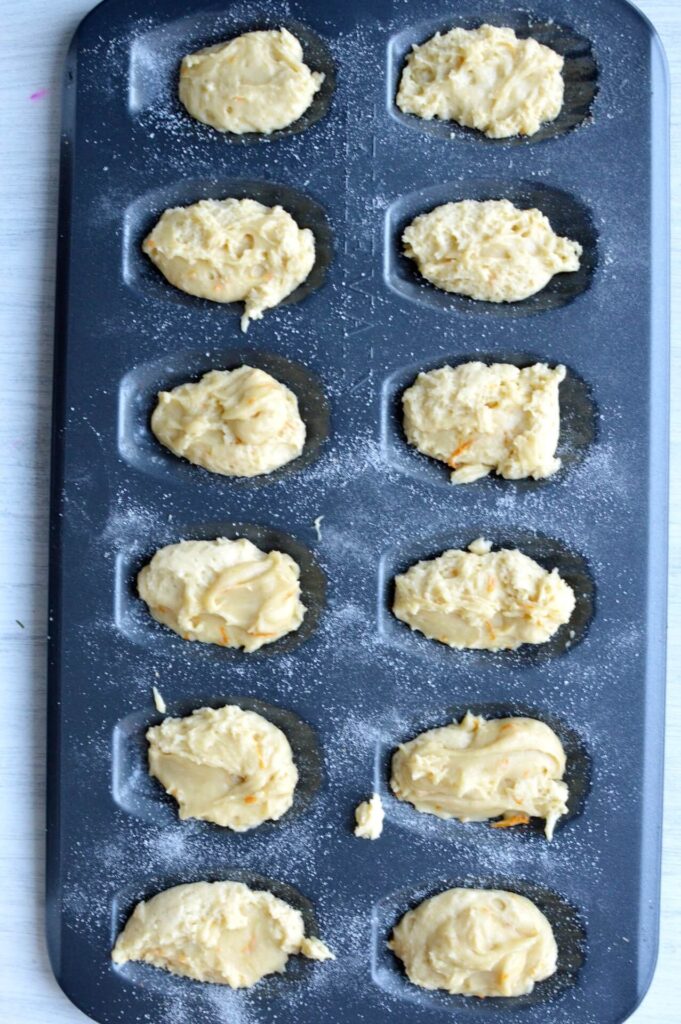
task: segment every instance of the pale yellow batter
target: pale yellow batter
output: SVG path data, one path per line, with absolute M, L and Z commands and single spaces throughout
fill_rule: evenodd
M 303 449 L 306 433 L 305 426 L 300 416 L 296 397 L 286 386 L 262 370 L 244 365 L 232 371 L 214 370 L 204 375 L 199 382 L 182 384 L 169 392 L 160 392 L 151 420 L 151 428 L 157 439 L 175 454 L 212 472 L 228 476 L 250 477 L 269 473 L 298 457 Z
M 300 599 L 299 566 L 289 555 L 276 550 L 265 553 L 245 538 L 234 540 L 219 538 L 211 541 L 184 541 L 159 549 L 148 564 L 140 571 L 137 581 L 139 595 L 146 603 L 152 616 L 187 640 L 195 640 L 227 647 L 239 647 L 250 653 L 300 627 L 306 610 Z
M 166 209 L 143 243 L 143 250 L 171 284 L 186 293 L 220 303 L 243 301 L 245 305 L 240 327 L 246 332 L 250 320 L 260 319 L 264 311 L 277 305 L 307 278 L 315 262 L 315 240 L 310 228 L 301 229 L 291 215 L 280 206 L 268 207 L 252 199 L 227 198 L 220 200 L 205 199 L 189 206 Z
M 276 30 L 254 31 L 192 53 L 183 59 L 180 70 L 179 98 L 192 117 L 221 131 L 239 134 L 254 132 L 267 134 L 290 125 L 307 110 L 325 77 L 322 73 L 312 71 L 304 62 L 301 44 L 286 28 Z
M 305 937 L 302 914 L 287 903 L 266 891 L 255 891 L 239 882 L 219 881 L 189 883 L 170 888 L 137 905 L 114 946 L 111 959 L 118 965 L 131 961 L 142 961 L 188 978 L 240 988 L 250 987 L 268 974 L 284 972 L 289 955 L 301 953 L 312 960 L 334 959 L 333 955 L 319 939 Z
M 467 296 L 477 300 L 497 303 L 520 301 L 543 289 L 555 274 L 578 271 L 583 247 L 577 242 L 555 234 L 547 217 L 538 209 L 520 209 L 504 198 L 484 201 L 469 200 L 447 203 L 415 218 L 403 233 L 404 254 L 414 260 L 422 276 L 442 290 Z
M 268 820 L 278 820 L 291 806 L 298 775 L 288 740 L 281 730 L 257 713 L 242 709 L 235 705 L 227 705 L 218 709 L 202 708 L 185 718 L 166 718 L 160 725 L 150 728 L 146 735 L 149 745 L 149 771 L 178 802 L 180 819 L 196 818 L 209 821 L 239 832 L 249 830 Z
M 499 363 L 488 366 L 480 362 L 470 362 L 454 367 L 446 366 L 418 375 L 414 384 L 403 393 L 404 428 L 407 440 L 421 452 L 445 463 L 452 469 L 451 482 L 459 484 L 472 482 L 494 471 L 505 478 L 514 480 L 529 477 L 540 479 L 550 476 L 560 468 L 561 462 L 555 455 L 560 430 L 559 385 L 565 376 L 565 367 L 560 365 L 552 369 L 543 362 L 521 369 L 509 364 Z
M 505 816 L 493 826 L 500 828 L 527 823 L 530 817 L 544 817 L 546 837 L 551 840 L 558 817 L 566 813 L 568 788 L 562 780 L 566 763 L 565 753 L 559 738 L 548 725 L 534 719 L 518 717 L 487 720 L 468 712 L 461 722 L 427 731 L 399 747 L 392 759 L 391 787 L 398 799 L 412 803 L 418 811 L 430 813 L 444 819 L 456 818 L 464 822 L 478 821 Z
M 449 550 L 433 560 L 418 562 L 405 573 L 395 578 L 394 614 L 412 628 L 451 647 L 493 650 L 514 649 L 525 643 L 538 644 L 546 642 L 571 616 L 575 606 L 575 595 L 555 569 L 550 572 L 519 551 L 506 549 L 492 553 L 490 543 L 480 538 L 465 551 Z
M 393 931 L 389 946 L 403 963 L 409 980 L 414 984 L 427 989 L 443 989 L 449 993 L 481 997 L 515 997 L 531 992 L 536 984 L 555 973 L 557 965 L 557 947 L 550 923 L 534 903 L 520 895 L 508 891 L 454 888 L 429 899 L 405 914 Z
M 385 815 L 379 793 L 374 793 L 369 800 L 359 804 L 355 810 L 355 817 L 356 825 L 354 831 L 354 836 L 370 840 L 375 840 L 381 837 Z
M 484 24 L 475 30 L 455 28 L 443 35 L 438 33 L 422 45 L 414 45 L 402 74 L 396 103 L 400 109 L 428 120 L 435 118 L 450 120 L 485 133 L 489 138 L 504 138 L 516 135 L 532 136 L 545 123 L 557 118 L 563 104 L 564 86 L 562 74 L 563 58 L 553 50 L 531 38 L 519 40 L 512 29 Z

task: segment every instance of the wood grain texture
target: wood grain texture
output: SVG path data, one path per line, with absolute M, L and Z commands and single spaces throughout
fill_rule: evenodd
M 26 0 L 4 6 L 1 38 L 0 127 L 4 153 L 0 166 L 0 243 L 4 271 L 0 278 L 0 672 L 4 685 L 0 732 L 0 779 L 3 829 L 0 844 L 0 961 L 2 968 L 0 1019 L 11 1024 L 71 1024 L 88 1019 L 62 995 L 49 969 L 43 935 L 44 778 L 47 501 L 53 304 L 57 200 L 57 173 L 61 67 L 71 33 L 91 4 L 88 0 Z M 681 687 L 677 686 L 681 667 L 681 633 L 670 630 L 665 828 L 660 959 L 650 993 L 630 1020 L 636 1024 L 679 1024 L 678 1002 L 674 995 L 681 956 Z M 661 34 L 670 63 L 672 87 L 672 168 L 673 327 L 678 326 L 681 306 L 681 4 L 678 0 L 640 0 L 639 4 Z M 681 342 L 675 337 L 672 349 L 672 449 L 670 623 L 679 622 L 681 605 Z

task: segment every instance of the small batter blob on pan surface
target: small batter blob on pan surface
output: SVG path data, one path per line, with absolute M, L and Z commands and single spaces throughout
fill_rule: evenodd
M 579 270 L 582 247 L 578 242 L 555 234 L 547 217 L 539 209 L 520 209 L 505 198 L 481 201 L 469 200 L 447 203 L 417 217 L 407 226 L 402 236 L 404 254 L 415 262 L 421 275 L 439 289 L 487 302 L 508 303 L 523 300 L 543 289 L 555 275 Z
M 523 644 L 543 644 L 570 618 L 575 606 L 575 593 L 554 568 L 550 573 L 532 559 L 518 550 L 504 549 L 492 553 L 490 542 L 479 538 L 470 544 L 467 551 L 449 549 L 435 559 L 418 562 L 396 578 L 393 611 L 396 617 L 427 637 L 457 649 L 514 650 Z
M 563 57 L 550 48 L 531 38 L 519 39 L 511 28 L 483 25 L 473 31 L 457 27 L 442 35 L 438 33 L 421 45 L 413 45 L 401 77 L 396 103 L 401 110 L 428 120 L 435 118 L 456 122 L 463 126 L 476 129 L 491 138 L 499 139 L 519 135 L 530 136 L 536 133 L 543 123 L 553 121 L 561 110 L 564 96 Z
M 424 454 L 446 463 L 451 469 L 451 482 L 457 484 L 469 483 L 494 472 L 507 479 L 514 480 L 530 477 L 536 480 L 551 476 L 560 468 L 561 462 L 555 455 L 560 429 L 559 387 L 565 376 L 565 367 L 560 365 L 552 369 L 547 364 L 539 363 L 521 369 L 511 364 L 497 363 L 488 366 L 480 362 L 468 362 L 455 367 L 446 366 L 419 374 L 414 383 L 402 395 L 404 429 L 408 442 Z
M 221 200 L 205 199 L 191 205 L 166 209 L 142 245 L 143 250 L 171 284 L 186 293 L 218 303 L 245 302 L 240 328 L 245 332 L 251 320 L 261 319 L 264 311 L 277 305 L 307 279 L 315 261 L 315 239 L 310 228 L 300 228 L 292 216 L 280 206 L 268 207 L 253 199 L 226 198 Z
M 505 828 L 528 823 L 531 817 L 545 818 L 545 833 L 548 840 L 552 839 L 557 820 L 567 811 L 568 788 L 563 779 L 566 763 L 565 753 L 560 739 L 548 725 L 533 718 L 515 717 L 488 720 L 468 712 L 460 722 L 423 732 L 414 739 L 399 746 L 392 759 L 391 789 L 397 798 L 410 803 L 419 811 L 447 819 L 456 818 L 463 822 L 481 821 L 502 816 L 492 827 Z
M 306 937 L 302 914 L 283 900 L 266 891 L 254 890 L 242 883 L 226 881 L 209 882 L 201 881 L 172 887 L 137 905 L 115 944 L 112 954 L 113 963 L 121 965 L 131 961 L 142 961 L 175 974 L 200 981 L 227 985 L 233 988 L 250 988 L 266 975 L 284 972 L 289 956 L 297 954 L 316 960 L 336 959 L 320 938 Z
M 216 709 L 204 707 L 183 718 L 168 718 L 147 731 L 149 771 L 178 802 L 180 819 L 197 818 L 240 832 L 254 828 L 266 821 L 280 819 L 291 806 L 298 776 L 289 742 L 281 730 L 259 714 L 232 704 Z
M 549 921 L 532 901 L 516 893 L 500 890 L 454 888 L 428 899 L 406 913 L 394 929 L 388 946 L 403 963 L 409 980 L 414 984 L 427 989 L 442 989 L 451 994 L 481 997 L 515 997 L 531 993 L 536 983 L 554 974 L 557 967 L 557 946 Z
M 251 132 L 268 134 L 291 125 L 309 108 L 325 77 L 322 73 L 313 71 L 304 63 L 302 45 L 286 28 L 275 30 L 253 31 L 184 56 L 180 66 L 179 98 L 192 117 L 222 132 L 241 134 Z
M 286 386 L 261 369 L 243 365 L 233 370 L 212 370 L 195 383 L 185 383 L 168 392 L 161 391 L 151 419 L 151 428 L 158 441 L 175 454 L 212 472 L 228 476 L 249 477 L 270 473 L 298 457 L 305 443 L 306 429 L 300 416 L 296 397 Z
M 234 540 L 220 538 L 213 540 L 182 541 L 159 549 L 137 576 L 138 592 L 154 619 L 173 630 L 184 639 L 240 648 L 250 653 L 300 627 L 306 610 L 300 599 L 299 566 L 288 554 L 275 550 L 265 553 L 245 538 Z
M 385 814 L 379 793 L 374 793 L 369 800 L 361 802 L 355 809 L 355 821 L 354 836 L 371 840 L 379 839 L 382 833 Z

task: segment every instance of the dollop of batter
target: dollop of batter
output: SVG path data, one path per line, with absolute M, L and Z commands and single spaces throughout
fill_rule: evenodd
M 470 362 L 454 367 L 446 366 L 418 375 L 414 383 L 402 396 L 405 433 L 408 441 L 423 453 L 444 462 L 452 469 L 451 482 L 458 484 L 472 482 L 494 471 L 506 479 L 547 478 L 560 468 L 561 462 L 555 455 L 560 429 L 559 384 L 565 377 L 565 367 L 561 365 L 553 369 L 542 363 L 520 369 L 510 364 L 499 363 L 488 366 L 480 362 Z
M 557 820 L 567 811 L 568 788 L 562 780 L 566 763 L 565 753 L 559 738 L 549 726 L 535 719 L 520 717 L 487 720 L 468 712 L 460 722 L 426 731 L 398 748 L 392 759 L 391 788 L 398 799 L 411 803 L 418 811 L 430 813 L 444 819 L 456 818 L 464 822 L 477 821 L 503 816 L 493 827 L 507 827 L 528 822 L 530 817 L 544 817 L 546 838 L 551 840 Z
M 356 826 L 353 833 L 357 837 L 373 840 L 378 839 L 382 833 L 385 814 L 379 793 L 374 793 L 369 800 L 359 804 L 355 810 L 355 816 Z
M 542 123 L 554 120 L 561 110 L 564 95 L 563 58 L 553 50 L 531 38 L 519 39 L 511 28 L 483 25 L 473 30 L 455 28 L 443 35 L 438 33 L 422 45 L 414 45 L 402 74 L 396 103 L 401 110 L 428 120 L 435 118 L 450 120 L 485 133 L 489 138 L 505 138 L 516 135 L 531 136 L 538 131 Z
M 284 972 L 289 955 L 301 953 L 311 959 L 334 959 L 333 955 L 318 938 L 305 938 L 302 914 L 284 901 L 265 891 L 255 891 L 240 882 L 202 882 L 174 886 L 137 905 L 114 946 L 112 957 L 114 963 L 123 964 L 129 961 L 143 961 L 178 975 L 201 981 L 227 985 L 233 988 L 249 988 L 268 974 Z
M 147 731 L 149 771 L 178 802 L 180 819 L 196 818 L 212 822 L 239 832 L 249 830 L 268 820 L 278 820 L 291 806 L 298 775 L 288 740 L 281 730 L 257 713 L 231 704 L 218 709 L 202 708 L 185 718 L 167 718 Z
M 179 98 L 192 117 L 221 131 L 239 134 L 254 132 L 268 134 L 291 125 L 307 110 L 325 77 L 322 73 L 312 72 L 303 60 L 303 52 L 299 40 L 286 29 L 254 31 L 184 56 L 180 69 Z
M 159 549 L 137 577 L 138 594 L 146 603 L 152 616 L 185 639 L 239 648 L 251 653 L 300 627 L 306 610 L 300 599 L 299 566 L 288 554 L 275 550 L 265 553 L 245 538 L 234 540 L 220 538 L 210 541 L 184 541 Z
M 479 537 L 466 551 L 451 549 L 432 560 L 420 561 L 395 579 L 394 614 L 412 628 L 451 647 L 490 650 L 516 649 L 524 643 L 539 644 L 546 642 L 561 626 L 569 621 L 575 606 L 575 594 L 555 568 L 550 572 L 518 550 L 504 549 L 492 553 L 490 543 Z
M 414 984 L 427 989 L 442 989 L 452 994 L 481 997 L 513 997 L 530 993 L 536 984 L 555 973 L 557 964 L 557 947 L 550 923 L 533 902 L 522 896 L 509 891 L 453 888 L 427 900 L 405 914 L 393 931 L 389 946 L 403 963 L 409 980 Z
M 227 198 L 220 200 L 205 199 L 189 206 L 167 209 L 142 244 L 143 250 L 171 284 L 186 293 L 220 303 L 243 301 L 245 305 L 240 327 L 246 332 L 250 320 L 260 319 L 264 311 L 277 305 L 307 278 L 315 262 L 315 244 L 313 232 L 307 228 L 301 229 L 291 215 L 280 206 L 268 207 L 252 199 Z
M 481 201 L 467 200 L 445 204 L 415 218 L 403 233 L 404 254 L 415 261 L 422 276 L 442 290 L 467 296 L 476 300 L 499 303 L 520 301 L 543 289 L 555 274 L 579 270 L 582 247 L 578 242 L 556 235 L 547 217 L 538 209 L 519 209 L 506 199 Z
M 151 420 L 151 428 L 158 440 L 176 455 L 212 472 L 228 476 L 251 477 L 271 472 L 298 457 L 305 443 L 306 429 L 300 416 L 296 397 L 287 387 L 262 370 L 245 365 L 231 371 L 214 370 L 204 375 L 199 382 L 182 384 L 169 392 L 160 392 Z

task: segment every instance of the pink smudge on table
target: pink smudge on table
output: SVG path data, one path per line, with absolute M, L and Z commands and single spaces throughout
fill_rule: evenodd
M 50 90 L 47 88 L 42 88 L 32 93 L 29 97 L 31 101 L 36 101 L 41 99 L 45 97 Z

